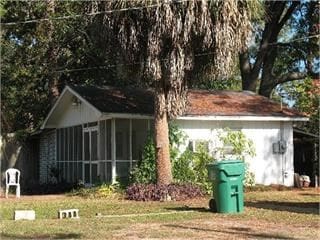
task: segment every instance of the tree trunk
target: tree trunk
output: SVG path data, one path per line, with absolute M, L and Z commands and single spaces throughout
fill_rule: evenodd
M 157 176 L 157 184 L 162 184 L 169 185 L 172 181 L 171 164 L 170 160 L 169 141 L 169 133 L 168 122 L 165 104 L 165 96 L 164 92 L 156 91 L 155 96 L 155 111 L 154 132 L 156 152 Z
M 249 57 L 248 50 L 246 50 L 246 51 L 240 54 L 239 57 L 240 69 L 241 73 L 242 85 L 242 89 L 250 91 L 255 92 L 257 87 L 258 81 L 259 79 L 253 75 L 251 71 L 252 71 L 251 66 L 249 61 Z
M 295 10 L 300 3 L 299 1 L 293 2 L 289 5 L 283 1 L 266 1 L 265 4 L 267 17 L 266 15 L 265 26 L 261 38 L 260 45 L 256 54 L 254 63 L 250 63 L 250 59 L 248 49 L 246 52 L 239 54 L 241 76 L 242 80 L 242 89 L 245 90 L 256 91 L 259 87 L 259 94 L 268 97 L 270 97 L 271 92 L 278 83 L 275 79 L 280 76 L 274 76 L 273 69 L 277 55 L 277 48 L 276 43 L 280 32 L 284 25 L 292 15 Z

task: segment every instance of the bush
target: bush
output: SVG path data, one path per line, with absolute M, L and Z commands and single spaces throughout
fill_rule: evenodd
M 209 156 L 208 152 L 203 144 L 199 144 L 199 145 L 195 152 L 193 152 L 188 149 L 177 159 L 173 163 L 173 173 L 174 181 L 180 183 L 192 183 L 200 186 L 203 191 L 207 193 L 211 193 L 212 189 L 212 183 L 208 177 L 207 165 L 213 161 L 213 158 Z
M 105 183 L 96 187 L 86 188 L 83 187 L 78 189 L 73 189 L 69 194 L 69 195 L 74 196 L 78 196 L 86 198 L 108 198 L 113 197 L 119 193 L 121 192 L 119 187 L 118 185 L 114 185 L 106 184 Z
M 187 149 L 178 159 L 173 161 L 173 177 L 175 182 L 180 183 L 194 183 L 196 179 L 196 174 L 194 170 L 192 169 L 193 161 L 194 155 L 193 157 L 193 152 Z
M 194 165 L 193 170 L 196 174 L 196 178 L 195 183 L 201 186 L 202 189 L 208 194 L 212 193 L 212 181 L 209 180 L 208 174 L 207 165 L 213 162 L 213 158 L 211 157 L 206 149 L 204 144 L 200 144 L 197 150 L 196 148 L 197 152 L 193 153 L 194 157 L 193 159 Z
M 255 184 L 255 175 L 253 172 L 249 171 L 249 163 L 246 161 L 247 157 L 252 157 L 256 155 L 254 144 L 252 140 L 246 137 L 246 136 L 241 130 L 239 131 L 231 131 L 230 129 L 226 128 L 224 131 L 219 134 L 219 140 L 223 143 L 223 147 L 220 149 L 218 149 L 222 158 L 226 158 L 225 150 L 227 147 L 231 147 L 232 153 L 232 158 L 244 161 L 245 165 L 245 176 L 244 185 L 247 186 L 254 186 Z
M 156 183 L 156 168 L 155 151 L 154 142 L 152 136 L 149 136 L 143 150 L 142 157 L 142 159 L 138 162 L 136 167 L 132 170 L 130 174 L 129 181 L 131 183 L 142 183 L 146 184 L 151 183 Z
M 142 157 L 135 168 L 131 171 L 129 183 L 140 183 L 147 184 L 156 183 L 156 160 L 154 140 L 152 135 L 149 135 L 143 150 Z M 176 126 L 170 123 L 169 128 L 170 155 L 171 161 L 174 162 L 174 160 L 178 158 L 179 152 L 179 147 L 184 141 L 185 137 L 183 132 Z
M 140 201 L 159 201 L 174 200 L 178 201 L 192 198 L 201 197 L 204 195 L 202 191 L 199 186 L 194 185 L 190 184 L 173 184 L 167 185 L 145 184 L 133 184 L 127 188 L 126 193 L 126 199 Z
M 183 132 L 174 125 L 170 125 L 169 131 L 170 147 L 170 154 L 172 165 L 173 178 L 175 183 L 192 183 L 201 187 L 201 189 L 207 193 L 211 193 L 212 185 L 208 178 L 207 165 L 213 161 L 212 157 L 209 156 L 207 148 L 205 147 L 205 143 L 197 145 L 196 154 L 188 149 L 180 155 L 179 152 L 179 147 L 185 140 L 185 136 Z M 142 158 L 131 172 L 130 177 L 130 183 L 147 184 L 156 184 L 156 170 L 155 149 L 152 136 L 149 136 L 143 151 Z

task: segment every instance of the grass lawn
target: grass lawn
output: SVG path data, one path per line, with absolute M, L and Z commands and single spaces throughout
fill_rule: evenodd
M 209 198 L 204 198 L 190 201 L 172 202 L 138 202 L 115 199 L 88 199 L 61 195 L 33 196 L 22 196 L 20 200 L 13 197 L 7 199 L 1 198 L 1 239 L 320 239 L 320 218 L 319 213 L 320 191 L 313 189 L 306 190 L 296 190 L 253 192 L 245 193 L 245 211 L 240 214 L 220 214 L 210 212 L 207 207 Z M 14 210 L 27 210 L 32 208 L 36 213 L 36 221 L 12 221 Z M 57 210 L 69 208 L 79 208 L 80 219 L 57 219 Z M 102 217 L 97 217 L 95 213 L 101 213 Z

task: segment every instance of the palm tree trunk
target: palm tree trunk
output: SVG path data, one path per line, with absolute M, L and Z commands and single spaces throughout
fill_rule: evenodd
M 163 92 L 159 93 L 156 92 L 155 97 L 155 110 L 154 135 L 155 139 L 156 151 L 157 177 L 157 184 L 162 184 L 169 185 L 172 181 L 171 165 L 170 158 L 169 145 L 168 122 L 165 103 L 165 95 Z

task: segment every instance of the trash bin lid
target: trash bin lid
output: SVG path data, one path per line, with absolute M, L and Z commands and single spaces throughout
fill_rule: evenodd
M 215 164 L 214 163 L 214 168 L 218 170 L 219 171 L 223 171 L 227 176 L 242 175 L 244 172 L 244 162 L 241 160 L 222 160 L 224 161 L 220 161 Z
M 225 159 L 225 160 L 218 161 L 213 163 L 215 165 L 232 164 L 244 163 L 244 161 L 240 160 L 229 160 Z

